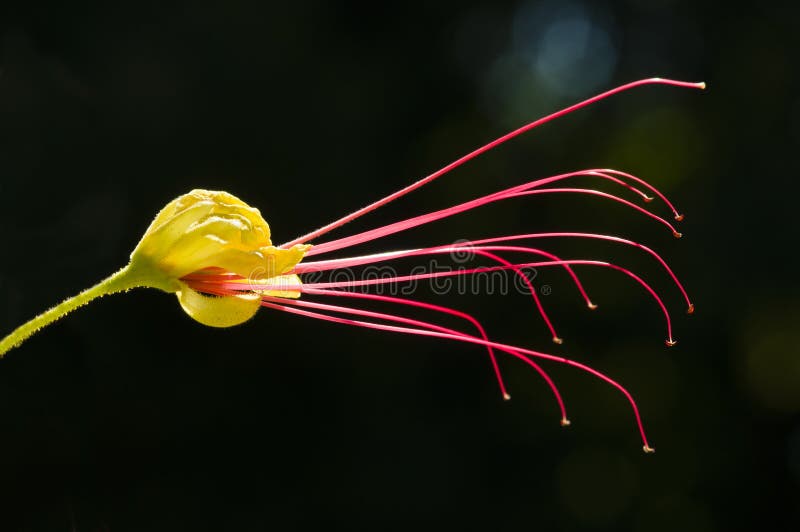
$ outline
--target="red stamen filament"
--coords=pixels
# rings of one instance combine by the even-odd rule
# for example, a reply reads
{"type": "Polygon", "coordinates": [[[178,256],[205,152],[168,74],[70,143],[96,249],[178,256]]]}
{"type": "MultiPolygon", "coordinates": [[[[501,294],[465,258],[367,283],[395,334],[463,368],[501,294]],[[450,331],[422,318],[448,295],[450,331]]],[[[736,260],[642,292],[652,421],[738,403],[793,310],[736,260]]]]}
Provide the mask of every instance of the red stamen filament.
{"type": "MultiPolygon", "coordinates": [[[[521,269],[527,267],[561,266],[567,270],[589,308],[595,308],[572,268],[576,265],[602,266],[620,271],[641,284],[656,301],[665,317],[668,336],[666,345],[674,345],[670,315],[663,301],[651,286],[632,271],[608,262],[593,260],[564,260],[548,252],[529,247],[495,244],[517,240],[565,237],[583,238],[617,242],[640,248],[654,257],[667,272],[685,299],[690,314],[695,310],[682,284],[661,256],[646,246],[618,237],[587,233],[553,232],[514,235],[483,239],[466,243],[298,264],[290,273],[300,274],[362,265],[405,257],[469,251],[501,264],[494,266],[371,279],[291,285],[269,284],[269,280],[249,280],[217,268],[208,268],[186,276],[182,279],[196,290],[213,295],[230,296],[242,292],[281,290],[297,291],[309,295],[347,297],[416,307],[461,318],[470,322],[478,330],[480,337],[424,321],[386,313],[315,302],[262,295],[262,306],[327,321],[406,334],[436,337],[480,345],[487,348],[503,397],[508,398],[494,350],[505,352],[522,360],[536,370],[548,384],[561,409],[562,425],[569,425],[561,395],[550,377],[532,358],[554,361],[576,367],[605,381],[623,393],[633,409],[645,452],[653,452],[647,441],[637,405],[626,389],[602,373],[576,361],[489,340],[483,327],[473,316],[450,308],[414,300],[359,292],[340,291],[336,288],[350,288],[507,270],[522,278],[554,340],[560,341],[532,283],[521,269]],[[494,252],[535,253],[551,260],[538,262],[512,263],[494,252]],[[333,312],[365,317],[412,327],[351,319],[327,314],[333,312]]],[[[577,177],[596,177],[625,188],[647,203],[653,201],[639,186],[657,196],[670,209],[675,220],[680,221],[684,218],[663,193],[646,181],[634,175],[611,169],[589,169],[538,179],[444,209],[404,220],[375,229],[328,241],[314,247],[305,254],[309,257],[347,248],[442,219],[497,201],[540,194],[563,193],[591,195],[613,200],[663,224],[677,237],[682,236],[669,221],[627,200],[607,192],[583,188],[541,188],[556,182],[577,177]]],[[[286,248],[313,240],[413,191],[501,144],[539,126],[620,92],[644,85],[657,84],[703,89],[706,85],[656,78],[629,83],[583,101],[525,125],[467,154],[437,171],[402,189],[318,229],[282,245],[286,248]]]]}
{"type": "Polygon", "coordinates": [[[671,230],[674,237],[679,238],[683,235],[675,229],[675,227],[663,218],[648,211],[643,208],[615,195],[596,190],[577,188],[548,188],[546,189],[533,190],[516,193],[506,197],[518,197],[528,195],[532,195],[552,193],[569,193],[595,195],[613,200],[623,204],[661,223],[671,230]]]}
{"type": "MultiPolygon", "coordinates": [[[[295,285],[274,285],[259,283],[254,281],[242,282],[197,283],[192,285],[202,291],[202,285],[211,284],[226,290],[262,291],[281,290],[302,291],[306,288],[348,288],[413,281],[512,269],[513,266],[517,268],[574,265],[590,265],[610,268],[621,272],[632,278],[645,288],[657,303],[664,314],[668,333],[667,345],[674,345],[670,315],[663,301],[651,286],[637,275],[629,270],[612,263],[602,261],[578,259],[520,263],[509,266],[493,266],[442,272],[437,272],[380,278],[376,279],[352,280],[337,282],[326,282],[295,285]]],[[[407,256],[414,256],[413,252],[407,256]]]]}
{"type": "MultiPolygon", "coordinates": [[[[262,306],[327,321],[355,326],[414,335],[435,337],[492,347],[510,354],[525,361],[524,355],[546,360],[554,361],[580,369],[608,383],[620,391],[627,399],[633,411],[637,425],[645,450],[650,449],[646,436],[637,404],[630,393],[623,386],[604,374],[588,366],[573,360],[479,338],[462,333],[448,333],[435,330],[418,329],[344,318],[296,308],[302,306],[310,306],[308,302],[296,300],[282,300],[280,304],[266,301],[262,302],[262,306]]],[[[338,312],[344,312],[357,315],[363,315],[370,312],[344,307],[338,307],[338,312]]],[[[397,316],[376,313],[382,319],[393,320],[397,316]]],[[[562,425],[567,426],[569,422],[567,418],[563,416],[562,425]]]]}
{"type": "Polygon", "coordinates": [[[426,177],[421,179],[402,189],[341,218],[335,221],[284,244],[280,247],[290,247],[296,244],[305,243],[339,227],[399,198],[404,196],[497,146],[530,130],[621,92],[645,85],[661,84],[687,88],[704,89],[706,83],[696,83],[657,78],[650,78],[632,82],[615,88],[595,96],[534,121],[502,136],[465,155],[426,177]]]}
{"type": "MultiPolygon", "coordinates": [[[[307,273],[368,264],[374,262],[380,262],[395,258],[431,254],[440,254],[458,252],[469,245],[468,243],[460,246],[447,246],[426,249],[358,257],[351,259],[338,259],[301,264],[295,268],[294,273],[307,273]]],[[[520,269],[504,259],[487,251],[491,250],[520,251],[544,256],[556,260],[561,260],[557,255],[541,250],[528,247],[483,247],[469,247],[469,251],[489,258],[512,269],[524,282],[536,304],[540,314],[551,333],[553,341],[560,344],[563,340],[559,337],[541,302],[537,292],[528,278],[520,269]]],[[[564,268],[568,271],[576,286],[590,309],[596,308],[589,298],[582,284],[569,264],[565,264],[564,268]]]]}
{"type": "MultiPolygon", "coordinates": [[[[347,307],[323,304],[314,302],[299,300],[288,300],[271,297],[263,297],[262,302],[284,303],[294,306],[304,307],[375,318],[425,328],[430,330],[472,338],[471,335],[428,322],[396,315],[347,307]]],[[[489,341],[484,329],[476,319],[468,314],[445,307],[430,304],[414,300],[372,294],[327,290],[311,290],[306,293],[321,295],[360,298],[386,302],[396,303],[424,308],[465,318],[478,328],[484,341],[489,341]]],[[[562,396],[549,375],[537,364],[511,346],[496,347],[496,349],[516,356],[535,369],[548,384],[559,406],[562,426],[567,426],[569,422],[562,396]]],[[[493,350],[493,346],[486,345],[493,362],[496,376],[500,385],[504,400],[509,400],[510,396],[507,392],[503,383],[493,350]]]]}
{"type": "MultiPolygon", "coordinates": [[[[568,232],[550,232],[548,233],[532,233],[481,239],[459,244],[453,244],[452,247],[470,247],[479,245],[518,240],[548,238],[584,238],[616,242],[638,248],[653,256],[666,271],[681,293],[687,305],[687,313],[692,314],[695,308],[680,280],[662,257],[652,249],[640,243],[619,237],[592,233],[568,232]]],[[[413,253],[433,252],[443,248],[429,248],[421,250],[410,250],[384,253],[344,259],[336,259],[301,263],[295,268],[294,272],[299,274],[309,272],[322,271],[330,269],[357,266],[398,258],[406,257],[413,253]]],[[[596,307],[590,301],[577,278],[573,274],[573,278],[590,308],[596,307]]],[[[530,252],[542,253],[540,249],[526,248],[530,252]]]]}
{"type": "MultiPolygon", "coordinates": [[[[307,257],[330,252],[373,240],[458,214],[496,201],[529,195],[558,192],[594,195],[614,200],[652,218],[668,227],[675,237],[679,237],[680,233],[668,222],[662,218],[628,201],[608,193],[588,189],[576,188],[554,188],[535,190],[529,189],[560,180],[588,174],[583,171],[569,173],[542,179],[485,196],[448,208],[443,209],[397,222],[375,229],[316,245],[306,253],[307,257]]],[[[593,175],[603,175],[594,173],[593,175]]]]}
{"type": "MultiPolygon", "coordinates": [[[[483,339],[488,341],[485,330],[478,320],[466,313],[451,308],[410,299],[366,293],[331,290],[308,289],[306,293],[313,295],[337,296],[393,303],[427,309],[460,317],[469,321],[479,330],[483,339]]],[[[558,403],[562,414],[562,421],[567,419],[566,413],[561,395],[549,375],[537,364],[531,360],[525,361],[540,374],[548,384],[558,403]]],[[[501,375],[497,361],[491,346],[486,346],[489,352],[497,379],[504,399],[509,400],[510,396],[507,392],[501,375]]],[[[444,332],[450,332],[457,333],[457,331],[447,330],[437,326],[437,330],[441,329],[444,332]]]]}

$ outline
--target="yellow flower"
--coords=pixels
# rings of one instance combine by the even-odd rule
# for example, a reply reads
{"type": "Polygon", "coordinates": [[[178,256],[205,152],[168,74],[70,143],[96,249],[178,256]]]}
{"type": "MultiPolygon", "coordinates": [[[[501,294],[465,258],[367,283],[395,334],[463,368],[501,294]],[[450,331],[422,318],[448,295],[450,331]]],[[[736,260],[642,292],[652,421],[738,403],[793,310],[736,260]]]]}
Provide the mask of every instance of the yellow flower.
{"type": "Polygon", "coordinates": [[[548,384],[558,405],[563,427],[570,424],[561,394],[552,379],[536,360],[564,364],[588,373],[618,389],[630,403],[645,451],[652,453],[635,400],[623,386],[605,374],[572,359],[490,340],[479,320],[464,312],[419,300],[371,293],[368,286],[415,283],[421,280],[512,271],[534,301],[554,343],[562,342],[524,268],[565,267],[589,309],[596,309],[572,267],[587,266],[608,268],[621,272],[642,286],[660,307],[665,319],[668,345],[674,345],[671,317],[663,299],[646,281],[628,269],[606,261],[591,259],[563,259],[545,250],[529,246],[525,241],[570,238],[622,243],[649,254],[661,264],[683,296],[690,314],[695,310],[685,289],[666,262],[655,251],[634,241],[611,235],[559,231],[506,235],[451,244],[350,257],[305,261],[300,260],[346,249],[496,202],[544,194],[575,194],[610,199],[662,224],[676,237],[682,236],[671,222],[625,198],[601,190],[559,186],[575,178],[590,178],[617,186],[648,204],[657,197],[670,209],[676,223],[684,219],[662,192],[638,176],[612,169],[586,169],[538,179],[444,209],[402,220],[388,225],[316,244],[313,251],[308,243],[407,194],[522,133],[612,95],[642,85],[659,84],[702,89],[704,84],[652,78],[628,83],[536,120],[483,146],[398,191],[322,227],[279,246],[272,245],[269,227],[258,211],[227,192],[196,189],[172,201],[159,212],[132,253],[127,266],[104,281],[31,320],[0,341],[0,357],[46,325],[96,297],[137,287],[152,287],[176,294],[184,311],[198,322],[215,327],[229,327],[250,319],[261,306],[321,320],[370,329],[451,340],[486,348],[503,397],[509,398],[494,351],[505,353],[535,369],[548,384]],[[362,272],[360,277],[302,284],[299,275],[328,272],[352,274],[351,269],[402,258],[445,255],[459,264],[474,257],[489,260],[492,265],[439,271],[418,270],[412,275],[373,276],[362,272]],[[429,313],[452,316],[468,321],[478,334],[403,315],[318,301],[314,298],[348,299],[421,309],[429,313]],[[534,255],[537,261],[511,262],[503,257],[506,253],[534,255]],[[301,293],[312,297],[297,301],[301,293]]]}
{"type": "Polygon", "coordinates": [[[186,277],[192,275],[208,278],[223,273],[231,276],[231,282],[276,286],[301,284],[297,275],[283,275],[293,269],[311,246],[302,243],[282,250],[272,245],[269,228],[259,211],[227,192],[196,189],[172,201],[159,212],[132,253],[129,264],[105,280],[52,308],[19,327],[0,342],[0,357],[42,328],[95,298],[137,287],[157,288],[169,293],[175,293],[187,314],[199,322],[212,327],[227,327],[243,323],[257,312],[263,295],[288,298],[300,297],[298,290],[264,290],[257,292],[239,291],[224,298],[201,294],[190,287],[191,281],[186,277]]]}
{"type": "MultiPolygon", "coordinates": [[[[149,280],[148,286],[176,293],[184,310],[193,318],[207,326],[226,327],[241,323],[253,316],[260,306],[259,294],[240,294],[229,297],[210,297],[194,291],[183,278],[190,274],[202,275],[206,271],[213,274],[220,270],[260,284],[279,284],[276,278],[289,271],[302,259],[310,245],[295,245],[288,249],[280,249],[271,244],[269,227],[259,211],[227,192],[196,189],[170,202],[159,212],[132,253],[130,267],[149,280]]],[[[299,292],[294,291],[281,294],[271,290],[270,295],[282,295],[286,297],[299,297],[299,292]]],[[[282,284],[300,284],[299,278],[293,275],[290,281],[281,277],[282,284]]]]}

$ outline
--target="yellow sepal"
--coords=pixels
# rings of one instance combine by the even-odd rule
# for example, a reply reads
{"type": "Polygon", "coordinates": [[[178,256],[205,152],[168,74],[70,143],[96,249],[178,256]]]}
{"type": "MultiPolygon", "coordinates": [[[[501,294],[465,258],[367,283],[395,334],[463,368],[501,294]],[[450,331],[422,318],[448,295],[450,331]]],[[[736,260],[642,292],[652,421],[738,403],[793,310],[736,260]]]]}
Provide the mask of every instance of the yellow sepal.
{"type": "Polygon", "coordinates": [[[280,249],[272,245],[269,227],[258,209],[252,207],[227,192],[196,189],[170,202],[160,211],[131,255],[131,262],[134,267],[157,272],[162,277],[176,279],[205,268],[217,267],[249,279],[274,277],[290,271],[301,259],[310,246],[306,245],[296,245],[289,249],[280,249]]]}
{"type": "Polygon", "coordinates": [[[241,324],[253,317],[260,307],[260,295],[253,293],[246,293],[234,296],[219,297],[202,294],[185,285],[176,293],[183,310],[192,318],[202,324],[213,327],[222,328],[229,327],[241,324]]]}

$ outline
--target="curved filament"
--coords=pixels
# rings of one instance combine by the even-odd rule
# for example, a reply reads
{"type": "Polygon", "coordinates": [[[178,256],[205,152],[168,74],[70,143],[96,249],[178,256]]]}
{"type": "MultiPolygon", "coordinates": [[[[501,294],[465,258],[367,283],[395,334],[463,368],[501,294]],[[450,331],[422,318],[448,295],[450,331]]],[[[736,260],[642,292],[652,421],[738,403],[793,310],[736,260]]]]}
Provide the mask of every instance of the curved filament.
{"type": "Polygon", "coordinates": [[[628,401],[632,409],[645,452],[652,452],[653,448],[648,443],[638,407],[631,394],[620,384],[606,375],[582,363],[569,359],[518,347],[482,339],[464,334],[453,334],[438,331],[391,325],[339,317],[294,307],[290,305],[268,302],[263,302],[261,306],[304,316],[337,323],[379,330],[422,336],[427,336],[453,340],[501,349],[518,358],[525,359],[523,355],[556,362],[575,367],[596,377],[611,385],[622,393],[628,401]]]}
{"type": "MultiPolygon", "coordinates": [[[[667,226],[676,237],[680,235],[674,227],[662,218],[630,202],[612,194],[581,188],[558,188],[531,190],[540,186],[565,179],[588,174],[584,170],[541,179],[522,185],[516,186],[450,207],[390,224],[376,229],[364,231],[356,234],[316,245],[306,253],[306,257],[322,254],[367,242],[455,215],[485,205],[502,200],[550,191],[555,192],[571,192],[595,195],[614,200],[642,213],[667,226]]],[[[596,171],[593,175],[604,176],[596,171]]]]}
{"type": "Polygon", "coordinates": [[[296,244],[305,243],[379,208],[417,189],[499,145],[537,127],[618,93],[637,87],[645,85],[660,84],[687,88],[704,89],[706,84],[679,81],[659,78],[649,78],[628,83],[587,99],[529,123],[490,142],[463,156],[424,178],[417,181],[392,194],[385,197],[316,230],[310,232],[280,246],[284,248],[288,248],[296,244]]]}
{"type": "MultiPolygon", "coordinates": [[[[283,285],[279,286],[254,282],[245,283],[233,282],[222,282],[218,284],[220,288],[232,290],[256,290],[260,291],[275,290],[294,290],[302,292],[304,288],[347,288],[414,281],[495,271],[513,269],[507,266],[487,266],[489,267],[474,268],[442,272],[435,272],[378,278],[374,279],[350,280],[338,282],[325,282],[296,285],[283,285]]],[[[668,336],[666,343],[670,346],[675,344],[672,334],[671,318],[665,304],[652,287],[637,275],[629,270],[612,263],[602,261],[578,259],[520,263],[512,265],[517,268],[574,265],[590,265],[610,268],[619,271],[632,278],[645,288],[657,303],[665,317],[668,336]]]]}

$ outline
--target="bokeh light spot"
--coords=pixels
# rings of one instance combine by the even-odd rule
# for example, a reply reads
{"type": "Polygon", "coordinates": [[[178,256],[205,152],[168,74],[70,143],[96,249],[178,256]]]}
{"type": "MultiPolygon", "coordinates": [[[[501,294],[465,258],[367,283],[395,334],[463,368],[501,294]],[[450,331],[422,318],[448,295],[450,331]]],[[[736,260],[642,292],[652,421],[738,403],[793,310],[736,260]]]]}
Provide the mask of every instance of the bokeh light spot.
{"type": "Polygon", "coordinates": [[[562,2],[546,1],[525,3],[516,12],[512,21],[512,43],[506,50],[498,54],[485,73],[483,84],[483,98],[493,119],[504,126],[518,125],[520,116],[535,116],[551,112],[560,105],[598,90],[610,83],[617,61],[617,51],[613,43],[614,26],[609,15],[597,5],[588,6],[579,2],[562,2]]]}
{"type": "Polygon", "coordinates": [[[617,61],[617,52],[612,43],[610,18],[604,13],[589,10],[584,4],[576,2],[544,2],[533,4],[527,4],[518,11],[514,23],[514,36],[515,50],[526,57],[531,68],[552,92],[570,97],[575,97],[592,91],[608,83],[617,61]]]}

